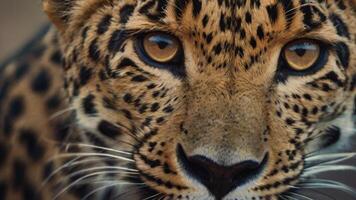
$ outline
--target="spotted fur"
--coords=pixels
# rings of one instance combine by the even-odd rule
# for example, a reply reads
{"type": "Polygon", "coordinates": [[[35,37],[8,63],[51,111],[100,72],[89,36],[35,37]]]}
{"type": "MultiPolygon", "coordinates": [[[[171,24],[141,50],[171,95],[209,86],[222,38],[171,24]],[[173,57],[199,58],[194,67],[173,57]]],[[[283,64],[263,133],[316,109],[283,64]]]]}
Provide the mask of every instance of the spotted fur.
{"type": "MultiPolygon", "coordinates": [[[[284,199],[301,198],[295,189],[309,184],[315,160],[322,164],[319,169],[332,170],[332,166],[325,168],[332,159],[341,160],[348,156],[329,152],[345,152],[352,144],[355,123],[356,49],[356,2],[352,0],[123,0],[43,0],[43,7],[53,24],[21,54],[0,68],[0,199],[145,199],[219,199],[229,200],[284,199]],[[184,51],[184,65],[177,68],[160,69],[149,65],[139,57],[135,48],[135,40],[138,34],[152,31],[162,31],[175,35],[181,40],[184,51]],[[279,62],[281,50],[288,42],[300,38],[310,38],[323,41],[330,46],[326,63],[317,70],[298,76],[289,73],[279,62]],[[234,187],[227,189],[227,182],[222,181],[209,186],[204,185],[184,162],[184,153],[190,156],[203,155],[219,165],[230,166],[248,160],[257,160],[265,164],[251,175],[237,174],[234,187]]],[[[349,190],[346,186],[342,186],[344,192],[349,190]]]]}

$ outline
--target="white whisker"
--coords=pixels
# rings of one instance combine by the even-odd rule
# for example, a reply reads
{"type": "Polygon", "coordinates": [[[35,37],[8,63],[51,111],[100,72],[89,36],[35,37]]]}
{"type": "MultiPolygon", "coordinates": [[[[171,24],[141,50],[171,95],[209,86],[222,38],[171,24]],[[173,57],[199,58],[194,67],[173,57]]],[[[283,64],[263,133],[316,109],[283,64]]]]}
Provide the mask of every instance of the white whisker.
{"type": "Polygon", "coordinates": [[[336,171],[356,171],[356,167],[355,166],[341,165],[327,165],[325,166],[316,166],[305,169],[303,175],[301,176],[308,177],[317,174],[325,172],[336,171]]]}
{"type": "Polygon", "coordinates": [[[89,147],[91,148],[103,150],[112,152],[119,153],[131,156],[132,154],[132,153],[124,151],[114,149],[105,147],[98,146],[89,144],[79,143],[68,143],[68,145],[74,146],[78,145],[76,146],[85,147],[89,147]]]}
{"type": "Polygon", "coordinates": [[[70,184],[55,195],[53,199],[54,200],[58,199],[60,196],[68,190],[70,189],[82,181],[82,180],[92,177],[105,174],[115,173],[118,171],[100,171],[102,172],[97,172],[86,175],[81,177],[77,179],[72,183],[70,184]]]}
{"type": "Polygon", "coordinates": [[[156,197],[162,194],[160,193],[153,195],[142,200],[148,200],[156,197]]]}
{"type": "Polygon", "coordinates": [[[71,111],[74,111],[75,109],[75,107],[70,107],[65,109],[64,109],[57,112],[50,116],[49,120],[51,121],[52,120],[71,111]]]}
{"type": "Polygon", "coordinates": [[[334,153],[330,154],[324,154],[314,155],[310,155],[305,158],[306,163],[309,164],[307,163],[319,162],[318,165],[322,165],[320,164],[326,165],[333,164],[347,160],[352,158],[356,156],[356,153],[334,153]]]}
{"type": "Polygon", "coordinates": [[[137,183],[123,182],[119,182],[115,181],[117,182],[111,183],[111,184],[100,187],[91,192],[82,198],[81,199],[81,200],[85,200],[97,192],[98,192],[107,188],[114,187],[112,186],[125,185],[142,185],[145,183],[137,183]]]}
{"type": "Polygon", "coordinates": [[[315,189],[326,188],[339,190],[347,193],[353,196],[354,197],[356,197],[356,193],[354,189],[354,188],[351,187],[342,183],[335,181],[328,180],[322,179],[310,179],[307,181],[297,184],[303,188],[310,188],[315,189]]]}
{"type": "Polygon", "coordinates": [[[289,192],[287,193],[301,198],[303,198],[309,200],[313,200],[313,199],[304,195],[297,193],[293,192],[289,192]]]}
{"type": "Polygon", "coordinates": [[[131,162],[136,162],[132,159],[130,159],[126,157],[113,155],[109,154],[101,153],[64,153],[66,154],[62,154],[55,157],[52,159],[58,159],[72,157],[76,156],[83,157],[91,157],[89,156],[98,157],[105,157],[114,158],[119,160],[131,162]]]}

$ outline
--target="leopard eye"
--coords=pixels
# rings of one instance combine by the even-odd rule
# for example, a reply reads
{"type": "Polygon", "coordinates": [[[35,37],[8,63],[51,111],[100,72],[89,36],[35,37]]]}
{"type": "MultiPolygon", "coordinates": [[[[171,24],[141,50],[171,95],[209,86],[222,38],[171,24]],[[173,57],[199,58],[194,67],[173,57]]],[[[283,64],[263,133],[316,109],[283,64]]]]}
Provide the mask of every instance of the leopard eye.
{"type": "Polygon", "coordinates": [[[144,62],[151,67],[170,71],[174,75],[179,78],[183,78],[186,76],[186,72],[184,62],[184,56],[183,45],[181,41],[175,36],[171,34],[164,32],[151,32],[149,33],[142,33],[138,35],[135,40],[135,50],[140,59],[144,62]]]}
{"type": "Polygon", "coordinates": [[[283,54],[286,62],[291,69],[297,71],[303,71],[308,69],[315,65],[316,62],[318,61],[321,54],[321,48],[319,44],[315,41],[313,40],[304,39],[300,39],[302,40],[297,40],[290,43],[285,46],[283,54]]]}
{"type": "Polygon", "coordinates": [[[142,43],[143,41],[143,47],[145,52],[149,58],[156,62],[161,63],[167,63],[173,61],[177,56],[180,50],[180,44],[177,38],[168,34],[162,33],[151,33],[144,36],[142,43]]]}

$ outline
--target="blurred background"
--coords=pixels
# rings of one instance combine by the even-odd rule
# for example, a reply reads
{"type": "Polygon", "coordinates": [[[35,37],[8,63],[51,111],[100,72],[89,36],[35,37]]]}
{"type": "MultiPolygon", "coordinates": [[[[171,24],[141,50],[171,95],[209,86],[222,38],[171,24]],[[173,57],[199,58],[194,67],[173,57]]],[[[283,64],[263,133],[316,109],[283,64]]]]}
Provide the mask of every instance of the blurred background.
{"type": "Polygon", "coordinates": [[[0,64],[7,57],[9,56],[22,46],[25,42],[34,36],[34,35],[43,24],[46,23],[46,17],[41,10],[41,0],[0,0],[0,64]]]}
{"type": "MultiPolygon", "coordinates": [[[[41,0],[0,0],[0,64],[6,58],[17,51],[20,48],[30,39],[31,39],[40,28],[43,25],[48,21],[45,15],[41,10],[41,0]]],[[[352,200],[356,199],[356,194],[353,198],[340,192],[335,192],[335,190],[323,190],[323,195],[312,195],[314,200],[352,200]]],[[[335,180],[341,181],[350,185],[356,187],[356,176],[355,172],[350,172],[336,173],[329,173],[321,178],[331,178],[335,180]]],[[[354,159],[350,164],[355,166],[356,161],[354,159]]],[[[296,198],[301,200],[304,198],[296,198]]]]}

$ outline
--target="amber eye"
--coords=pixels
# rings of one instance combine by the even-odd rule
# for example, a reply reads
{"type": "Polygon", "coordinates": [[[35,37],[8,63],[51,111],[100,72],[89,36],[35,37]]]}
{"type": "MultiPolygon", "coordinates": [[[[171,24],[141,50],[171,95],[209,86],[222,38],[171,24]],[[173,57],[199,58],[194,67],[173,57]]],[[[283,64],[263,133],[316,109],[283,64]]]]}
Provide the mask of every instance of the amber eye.
{"type": "Polygon", "coordinates": [[[320,57],[321,51],[320,45],[315,41],[311,40],[303,39],[295,41],[294,41],[288,44],[287,45],[284,49],[284,58],[287,63],[288,63],[289,67],[296,71],[302,71],[307,69],[311,67],[317,62],[319,57],[320,57]]]}
{"type": "Polygon", "coordinates": [[[180,50],[180,44],[177,38],[168,34],[162,33],[151,33],[143,37],[143,46],[144,50],[149,58],[156,62],[161,63],[165,63],[170,62],[175,59],[178,54],[180,50]]]}

